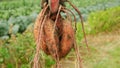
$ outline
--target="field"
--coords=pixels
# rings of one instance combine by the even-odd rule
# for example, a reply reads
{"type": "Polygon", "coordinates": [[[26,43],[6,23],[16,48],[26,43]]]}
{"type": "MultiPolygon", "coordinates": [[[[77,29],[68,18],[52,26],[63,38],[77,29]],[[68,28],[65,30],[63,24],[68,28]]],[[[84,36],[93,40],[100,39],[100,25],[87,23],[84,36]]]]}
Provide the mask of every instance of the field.
{"type": "MultiPolygon", "coordinates": [[[[80,10],[82,12],[82,16],[84,17],[85,26],[85,30],[87,34],[88,46],[89,44],[90,51],[88,52],[84,43],[84,39],[80,22],[79,21],[78,19],[77,23],[77,29],[76,37],[77,45],[79,46],[79,50],[83,61],[83,68],[120,68],[120,53],[119,55],[120,49],[120,41],[119,43],[120,37],[120,1],[118,0],[71,0],[80,10]]],[[[35,54],[35,42],[33,38],[33,26],[36,18],[41,9],[40,8],[40,0],[10,0],[12,1],[6,0],[0,0],[0,68],[30,68],[32,63],[33,58],[35,54]]],[[[71,68],[75,68],[76,64],[76,59],[75,54],[73,49],[68,56],[62,60],[61,59],[61,64],[63,68],[67,68],[67,67],[71,68]]],[[[55,61],[49,56],[45,55],[42,51],[41,54],[41,63],[42,61],[44,67],[46,68],[50,68],[50,66],[54,66],[55,65],[55,61]]],[[[67,4],[66,6],[74,12],[74,10],[66,3],[67,4]]],[[[78,17],[77,13],[75,13],[77,17],[78,17]]]]}

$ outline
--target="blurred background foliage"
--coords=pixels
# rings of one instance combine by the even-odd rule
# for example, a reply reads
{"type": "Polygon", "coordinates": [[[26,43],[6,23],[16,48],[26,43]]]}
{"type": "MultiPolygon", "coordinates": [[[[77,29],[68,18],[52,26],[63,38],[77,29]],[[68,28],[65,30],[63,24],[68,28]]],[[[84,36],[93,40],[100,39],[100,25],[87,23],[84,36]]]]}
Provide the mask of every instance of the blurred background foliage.
{"type": "MultiPolygon", "coordinates": [[[[33,29],[34,22],[37,16],[41,9],[40,8],[40,0],[0,0],[0,68],[30,68],[34,54],[35,50],[35,45],[33,37],[33,31],[30,29],[33,29]]],[[[85,24],[86,24],[85,26],[87,34],[96,34],[102,32],[106,32],[113,31],[120,28],[120,0],[70,0],[72,3],[76,5],[81,12],[83,16],[85,24]]],[[[81,41],[83,37],[81,25],[78,21],[78,28],[76,36],[78,44],[80,44],[79,41],[81,41]]],[[[43,56],[44,58],[48,63],[45,63],[47,68],[53,64],[54,64],[54,61],[49,58],[51,57],[43,56]]],[[[70,5],[66,3],[67,7],[73,11],[74,13],[74,11],[70,5]]],[[[79,17],[75,11],[75,16],[76,14],[78,20],[78,16],[79,17]]]]}

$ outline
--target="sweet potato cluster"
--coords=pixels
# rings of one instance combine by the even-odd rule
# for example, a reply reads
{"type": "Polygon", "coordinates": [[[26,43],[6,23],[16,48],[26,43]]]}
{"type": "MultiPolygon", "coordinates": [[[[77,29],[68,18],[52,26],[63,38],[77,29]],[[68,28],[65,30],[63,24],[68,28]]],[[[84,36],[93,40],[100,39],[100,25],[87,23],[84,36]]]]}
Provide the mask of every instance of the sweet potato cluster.
{"type": "Polygon", "coordinates": [[[72,22],[70,20],[62,18],[61,16],[59,17],[56,24],[55,25],[55,21],[51,18],[53,17],[48,17],[50,16],[46,15],[45,21],[41,22],[40,21],[42,17],[41,14],[43,13],[40,13],[35,23],[34,28],[34,34],[35,40],[37,44],[38,45],[39,45],[40,49],[42,49],[47,55],[51,55],[54,59],[58,56],[60,60],[63,56],[64,58],[69,52],[73,46],[74,44],[74,36],[75,38],[74,33],[75,35],[74,31],[75,32],[72,26],[72,22]],[[39,39],[39,43],[38,42],[39,39]]]}

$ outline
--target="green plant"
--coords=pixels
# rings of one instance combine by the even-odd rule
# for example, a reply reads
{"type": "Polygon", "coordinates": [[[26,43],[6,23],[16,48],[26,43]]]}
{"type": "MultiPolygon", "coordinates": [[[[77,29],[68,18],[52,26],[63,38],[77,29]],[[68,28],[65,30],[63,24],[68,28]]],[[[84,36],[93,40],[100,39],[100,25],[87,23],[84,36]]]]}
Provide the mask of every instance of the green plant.
{"type": "Polygon", "coordinates": [[[1,20],[0,23],[0,37],[8,36],[8,37],[12,34],[16,35],[18,33],[23,33],[26,29],[28,26],[29,25],[34,22],[34,21],[37,16],[37,14],[35,13],[30,14],[32,15],[26,16],[20,16],[15,18],[11,17],[10,17],[8,21],[4,20],[1,20]]]}
{"type": "Polygon", "coordinates": [[[18,33],[16,38],[13,34],[11,38],[11,39],[8,40],[4,43],[0,45],[0,68],[2,63],[3,66],[9,67],[7,68],[12,68],[10,67],[15,68],[27,66],[25,68],[27,67],[28,68],[30,67],[30,63],[32,60],[32,58],[34,54],[34,50],[35,46],[34,48],[35,45],[33,37],[31,33],[26,32],[26,33],[22,35],[19,34],[18,33]]]}
{"type": "MultiPolygon", "coordinates": [[[[0,19],[7,19],[7,20],[12,16],[13,17],[17,17],[21,15],[26,15],[24,16],[29,15],[33,12],[39,13],[40,9],[40,0],[34,0],[36,1],[31,0],[27,1],[29,0],[16,0],[14,1],[9,1],[9,3],[6,1],[0,3],[0,9],[1,7],[0,12],[0,19]]],[[[102,10],[108,8],[109,7],[113,7],[119,5],[119,0],[104,0],[106,1],[102,0],[98,0],[94,1],[94,2],[90,0],[91,1],[87,0],[85,1],[79,0],[79,1],[75,0],[74,2],[74,0],[71,2],[76,4],[76,6],[81,7],[83,8],[80,8],[81,12],[86,14],[82,15],[86,17],[87,16],[89,12],[98,10],[102,10]],[[75,2],[77,1],[77,3],[75,2]]],[[[71,8],[68,4],[67,7],[71,8]]]]}
{"type": "Polygon", "coordinates": [[[96,33],[102,32],[106,31],[104,32],[111,31],[117,29],[119,29],[120,27],[120,14],[119,10],[120,12],[120,7],[114,7],[116,8],[112,8],[105,11],[100,11],[95,13],[91,13],[88,20],[89,22],[89,24],[91,28],[91,33],[96,33]]]}
{"type": "MultiPolygon", "coordinates": [[[[13,34],[12,34],[10,39],[6,40],[0,40],[0,67],[15,68],[20,68],[18,67],[23,68],[31,68],[31,64],[33,60],[33,58],[35,54],[35,42],[33,38],[33,34],[31,30],[32,28],[32,26],[30,26],[27,31],[26,31],[22,34],[18,34],[18,32],[16,36],[13,34]]],[[[39,60],[44,63],[41,65],[47,65],[44,67],[48,68],[52,65],[55,64],[55,61],[51,59],[52,58],[46,55],[42,52],[41,53],[42,56],[39,57],[43,59],[39,60]]]]}
{"type": "Polygon", "coordinates": [[[9,30],[9,27],[7,23],[6,22],[8,21],[0,21],[0,37],[8,34],[9,30]]]}

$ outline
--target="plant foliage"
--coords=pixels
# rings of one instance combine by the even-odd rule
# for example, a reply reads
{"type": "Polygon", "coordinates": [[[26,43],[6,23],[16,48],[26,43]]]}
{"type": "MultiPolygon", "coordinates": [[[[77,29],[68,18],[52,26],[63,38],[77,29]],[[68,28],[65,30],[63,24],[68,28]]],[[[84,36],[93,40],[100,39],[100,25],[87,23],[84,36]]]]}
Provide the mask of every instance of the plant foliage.
{"type": "Polygon", "coordinates": [[[97,33],[107,31],[105,32],[110,31],[117,29],[119,29],[120,27],[120,7],[115,7],[117,8],[112,8],[108,10],[104,11],[100,11],[95,13],[91,13],[89,17],[89,21],[91,28],[91,32],[93,33],[97,33]]]}

